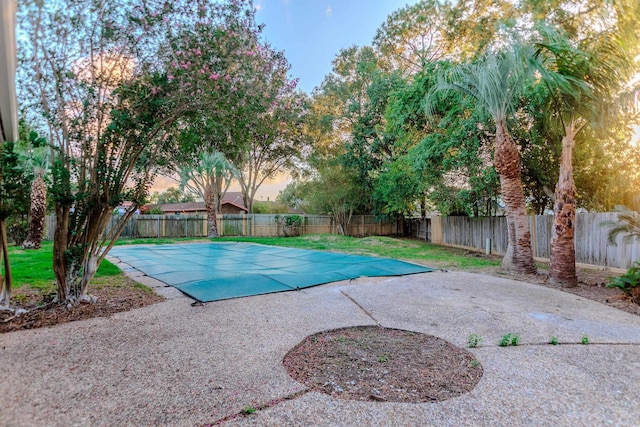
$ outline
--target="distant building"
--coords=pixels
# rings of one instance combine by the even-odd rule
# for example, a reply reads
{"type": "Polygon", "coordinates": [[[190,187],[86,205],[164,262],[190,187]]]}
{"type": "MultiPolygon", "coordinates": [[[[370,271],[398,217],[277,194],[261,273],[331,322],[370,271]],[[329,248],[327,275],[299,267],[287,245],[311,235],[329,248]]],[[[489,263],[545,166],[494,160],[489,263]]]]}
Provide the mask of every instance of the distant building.
{"type": "MultiPolygon", "coordinates": [[[[187,203],[159,204],[148,204],[142,207],[142,212],[147,213],[155,208],[159,208],[166,214],[186,214],[190,215],[203,214],[207,213],[204,202],[191,202],[187,203]]],[[[249,212],[244,203],[242,193],[238,192],[227,192],[224,196],[221,203],[221,210],[220,214],[241,214],[249,212]]]]}
{"type": "MultiPolygon", "coordinates": [[[[115,212],[119,215],[124,215],[126,211],[130,209],[132,207],[133,203],[134,202],[127,201],[123,201],[122,204],[117,207],[116,206],[115,212]]],[[[140,209],[135,209],[137,210],[133,213],[136,214],[136,215],[140,213],[140,209]]]]}

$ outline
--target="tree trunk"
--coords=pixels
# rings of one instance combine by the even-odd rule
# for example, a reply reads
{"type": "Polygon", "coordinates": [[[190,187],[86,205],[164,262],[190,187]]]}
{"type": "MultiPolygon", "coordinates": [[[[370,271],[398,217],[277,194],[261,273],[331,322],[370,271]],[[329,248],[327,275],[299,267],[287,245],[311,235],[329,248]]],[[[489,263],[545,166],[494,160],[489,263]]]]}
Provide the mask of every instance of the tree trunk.
{"type": "Polygon", "coordinates": [[[576,212],[576,188],[573,177],[572,164],[573,152],[577,130],[573,120],[570,125],[565,127],[565,135],[562,140],[562,151],[559,177],[555,190],[554,215],[554,222],[552,232],[549,280],[555,284],[559,284],[565,287],[577,287],[577,279],[575,261],[574,229],[576,212]]]}
{"type": "Polygon", "coordinates": [[[63,206],[56,204],[56,223],[54,233],[53,260],[53,268],[57,284],[57,294],[55,300],[59,302],[65,302],[71,294],[70,275],[73,275],[74,266],[68,266],[67,263],[66,253],[68,249],[68,236],[69,218],[70,214],[69,207],[63,206]]]}
{"type": "Polygon", "coordinates": [[[10,305],[12,281],[10,262],[9,258],[6,228],[6,219],[0,219],[0,252],[2,255],[2,260],[4,267],[4,276],[0,275],[0,302],[4,302],[5,307],[10,305]]]}
{"type": "Polygon", "coordinates": [[[211,238],[215,238],[220,237],[217,227],[217,211],[216,207],[218,202],[215,194],[214,187],[211,183],[207,183],[205,187],[204,196],[205,205],[207,213],[207,220],[208,232],[207,237],[211,238]]]}
{"type": "Polygon", "coordinates": [[[38,176],[32,183],[31,190],[31,197],[30,214],[31,218],[28,236],[22,244],[22,249],[37,249],[41,248],[44,229],[44,225],[46,213],[46,187],[42,177],[38,176]]]}
{"type": "Polygon", "coordinates": [[[508,246],[502,262],[503,268],[516,273],[535,274],[536,268],[532,253],[529,224],[521,177],[521,165],[518,149],[506,128],[506,123],[502,121],[496,123],[496,144],[494,158],[496,169],[499,175],[502,197],[506,207],[508,246]]]}

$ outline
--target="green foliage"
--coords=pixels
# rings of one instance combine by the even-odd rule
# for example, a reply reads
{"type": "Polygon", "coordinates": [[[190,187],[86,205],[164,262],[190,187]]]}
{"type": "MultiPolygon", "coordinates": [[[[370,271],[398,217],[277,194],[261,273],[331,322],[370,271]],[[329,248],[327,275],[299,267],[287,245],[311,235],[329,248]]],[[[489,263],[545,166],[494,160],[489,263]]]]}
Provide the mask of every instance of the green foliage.
{"type": "Polygon", "coordinates": [[[8,239],[18,245],[22,244],[22,243],[26,238],[28,234],[28,229],[29,225],[27,221],[22,220],[18,217],[12,217],[8,222],[7,227],[7,231],[8,239]]]}
{"type": "Polygon", "coordinates": [[[354,176],[350,171],[339,165],[327,164],[319,168],[318,174],[314,179],[300,184],[300,191],[306,203],[305,210],[310,213],[327,214],[333,215],[336,224],[343,230],[347,230],[353,214],[358,213],[357,208],[363,205],[365,196],[361,190],[356,184],[354,176]]]}
{"type": "Polygon", "coordinates": [[[253,205],[253,213],[258,214],[284,214],[289,212],[288,206],[282,203],[278,202],[260,201],[256,201],[253,205]]]}
{"type": "Polygon", "coordinates": [[[468,348],[476,348],[482,341],[482,337],[474,333],[475,334],[471,334],[468,338],[468,348]]]}
{"type": "Polygon", "coordinates": [[[618,215],[617,221],[611,221],[602,223],[601,225],[612,227],[608,234],[608,241],[612,244],[616,245],[616,239],[618,235],[623,234],[626,241],[629,241],[636,237],[640,237],[640,196],[636,196],[634,199],[634,209],[631,209],[623,205],[618,205],[616,208],[618,215]]]}
{"type": "Polygon", "coordinates": [[[553,345],[558,345],[558,341],[557,337],[553,336],[551,336],[548,342],[548,344],[553,345]]]}
{"type": "Polygon", "coordinates": [[[302,185],[297,181],[292,181],[283,189],[279,192],[276,198],[277,203],[295,209],[304,208],[305,206],[304,198],[305,196],[302,190],[303,185],[302,185]]]}
{"type": "Polygon", "coordinates": [[[393,92],[385,113],[387,132],[395,136],[392,150],[394,157],[384,164],[376,184],[375,196],[378,208],[385,212],[396,212],[405,213],[414,211],[419,203],[423,213],[429,205],[443,214],[482,215],[490,216],[495,211],[498,183],[497,175],[490,162],[491,157],[489,141],[484,129],[491,126],[486,116],[476,109],[474,100],[459,93],[453,92],[431,98],[431,117],[426,117],[424,109],[424,99],[437,82],[438,75],[451,67],[447,62],[428,65],[403,87],[393,92]]]}
{"type": "Polygon", "coordinates": [[[258,409],[252,406],[247,406],[243,408],[242,413],[243,415],[247,416],[252,414],[258,409]]]}
{"type": "Polygon", "coordinates": [[[587,335],[586,334],[582,336],[580,344],[585,345],[589,344],[589,339],[587,335]]]}
{"type": "Polygon", "coordinates": [[[390,355],[388,354],[384,354],[380,356],[379,355],[378,359],[377,359],[379,363],[385,363],[389,361],[390,359],[390,355]]]}
{"type": "Polygon", "coordinates": [[[186,193],[175,187],[170,187],[163,192],[155,192],[151,196],[151,203],[163,204],[182,203],[195,202],[195,198],[193,194],[189,193],[186,193]]]}
{"type": "Polygon", "coordinates": [[[288,227],[299,227],[301,226],[303,221],[303,217],[299,215],[295,214],[297,215],[290,215],[284,216],[282,217],[284,225],[288,227]]]}
{"type": "Polygon", "coordinates": [[[611,279],[607,286],[611,288],[618,288],[628,294],[635,288],[640,284],[640,261],[636,261],[632,266],[625,274],[611,279]]]}
{"type": "Polygon", "coordinates": [[[276,223],[279,225],[279,231],[281,228],[285,236],[296,236],[300,234],[300,228],[303,223],[303,217],[299,215],[290,215],[280,216],[279,214],[275,216],[276,223]]]}
{"type": "Polygon", "coordinates": [[[520,338],[517,334],[508,333],[502,337],[498,344],[498,345],[502,347],[509,346],[518,346],[520,338]]]}
{"type": "Polygon", "coordinates": [[[157,207],[154,207],[147,212],[148,214],[157,215],[163,215],[164,213],[164,212],[161,207],[155,206],[157,207]]]}
{"type": "Polygon", "coordinates": [[[5,220],[14,213],[28,213],[30,180],[24,170],[18,154],[15,149],[15,144],[12,142],[4,142],[0,147],[0,220],[5,220]]]}

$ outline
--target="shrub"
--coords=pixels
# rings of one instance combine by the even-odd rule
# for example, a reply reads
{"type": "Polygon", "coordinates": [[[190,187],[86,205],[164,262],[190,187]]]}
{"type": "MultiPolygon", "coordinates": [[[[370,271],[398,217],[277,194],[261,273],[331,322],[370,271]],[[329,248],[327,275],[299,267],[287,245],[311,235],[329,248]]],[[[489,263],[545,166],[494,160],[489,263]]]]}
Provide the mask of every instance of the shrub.
{"type": "Polygon", "coordinates": [[[639,285],[640,285],[640,262],[636,261],[632,266],[625,274],[611,279],[607,286],[608,287],[615,288],[613,287],[619,288],[626,293],[630,293],[632,289],[639,285]]]}
{"type": "Polygon", "coordinates": [[[164,214],[164,210],[163,212],[162,208],[155,206],[157,207],[154,207],[147,212],[149,214],[158,215],[162,215],[164,214]]]}

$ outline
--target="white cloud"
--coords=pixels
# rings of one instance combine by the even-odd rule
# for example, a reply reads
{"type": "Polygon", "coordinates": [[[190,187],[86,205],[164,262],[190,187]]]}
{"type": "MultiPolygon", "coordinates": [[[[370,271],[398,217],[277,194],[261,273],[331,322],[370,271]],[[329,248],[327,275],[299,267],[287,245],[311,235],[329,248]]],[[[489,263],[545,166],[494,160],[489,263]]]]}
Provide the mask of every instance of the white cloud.
{"type": "Polygon", "coordinates": [[[263,8],[262,4],[261,3],[257,3],[255,6],[255,10],[258,12],[262,10],[263,8]]]}
{"type": "Polygon", "coordinates": [[[325,10],[325,16],[330,17],[332,16],[333,12],[332,8],[330,7],[332,6],[328,6],[325,10]]]}

